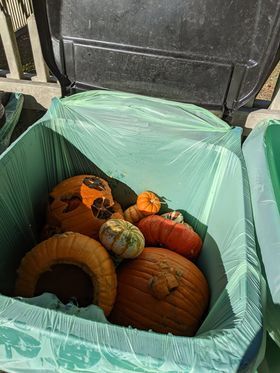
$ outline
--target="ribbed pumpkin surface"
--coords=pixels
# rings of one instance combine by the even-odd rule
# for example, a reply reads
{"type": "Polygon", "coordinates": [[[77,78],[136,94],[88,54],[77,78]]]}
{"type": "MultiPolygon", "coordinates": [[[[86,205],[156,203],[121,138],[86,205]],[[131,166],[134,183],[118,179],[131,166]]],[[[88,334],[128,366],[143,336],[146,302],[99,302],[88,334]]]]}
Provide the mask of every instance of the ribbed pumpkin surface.
{"type": "Polygon", "coordinates": [[[136,259],[126,263],[121,266],[118,272],[118,290],[116,302],[112,312],[110,320],[114,323],[125,326],[131,326],[141,329],[147,330],[151,329],[156,332],[163,333],[171,333],[175,335],[189,336],[193,336],[196,332],[201,322],[201,319],[207,307],[209,299],[209,291],[207,282],[203,274],[193,263],[179,255],[166,249],[156,248],[145,248],[141,255],[136,259]]]}
{"type": "Polygon", "coordinates": [[[101,307],[107,316],[110,312],[114,303],[116,295],[117,281],[114,265],[108,253],[100,243],[86,236],[76,233],[69,232],[64,234],[54,236],[47,240],[42,242],[29,251],[22,260],[18,272],[18,277],[15,291],[17,295],[25,297],[33,297],[36,289],[37,282],[42,274],[46,272],[56,264],[73,264],[81,268],[90,276],[92,281],[94,294],[92,295],[93,303],[101,307]]]}
{"type": "Polygon", "coordinates": [[[138,227],[145,237],[146,245],[155,246],[161,246],[176,252],[185,257],[191,260],[197,258],[200,252],[202,245],[202,240],[198,235],[189,225],[176,222],[157,215],[153,215],[144,218],[138,223],[138,227]]]}
{"type": "Polygon", "coordinates": [[[140,211],[146,215],[155,214],[159,211],[161,207],[161,203],[159,199],[154,193],[147,191],[140,194],[139,195],[137,199],[137,203],[136,203],[139,210],[140,211]]]}
{"type": "Polygon", "coordinates": [[[123,258],[135,258],[143,251],[145,244],[144,236],[138,228],[132,224],[124,220],[118,219],[110,219],[100,227],[99,237],[101,242],[108,250],[112,251],[117,255],[123,258]]]}
{"type": "Polygon", "coordinates": [[[125,220],[131,223],[136,223],[140,221],[141,219],[145,217],[145,214],[141,212],[140,211],[137,206],[138,205],[134,205],[132,206],[131,206],[124,211],[124,216],[125,220]]]}

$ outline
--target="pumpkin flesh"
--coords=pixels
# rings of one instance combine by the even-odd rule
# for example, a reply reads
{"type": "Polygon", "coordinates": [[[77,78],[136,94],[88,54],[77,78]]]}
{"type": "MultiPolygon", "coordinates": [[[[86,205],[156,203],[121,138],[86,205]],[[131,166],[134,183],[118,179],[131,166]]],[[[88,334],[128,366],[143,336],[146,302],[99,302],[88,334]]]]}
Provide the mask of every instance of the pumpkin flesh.
{"type": "MultiPolygon", "coordinates": [[[[96,304],[103,309],[106,316],[110,313],[114,303],[116,295],[117,280],[114,265],[108,253],[100,243],[86,236],[76,233],[68,232],[63,234],[54,236],[45,241],[41,242],[25,255],[21,262],[18,272],[15,291],[16,295],[24,297],[33,297],[36,291],[36,287],[39,280],[42,275],[50,270],[54,265],[63,264],[71,264],[83,269],[91,277],[92,287],[92,293],[90,296],[96,304]]],[[[61,281],[58,277],[56,281],[61,281]]]]}

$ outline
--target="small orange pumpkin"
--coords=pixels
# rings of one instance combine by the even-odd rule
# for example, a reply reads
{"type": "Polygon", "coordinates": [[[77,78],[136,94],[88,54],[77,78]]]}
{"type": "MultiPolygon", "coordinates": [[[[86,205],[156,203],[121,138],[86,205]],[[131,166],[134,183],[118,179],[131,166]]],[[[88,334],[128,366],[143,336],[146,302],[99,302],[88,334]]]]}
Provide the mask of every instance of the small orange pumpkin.
{"type": "Polygon", "coordinates": [[[52,228],[49,230],[55,230],[54,227],[64,232],[71,231],[80,233],[94,238],[98,238],[98,233],[101,226],[108,218],[123,218],[123,213],[120,205],[113,200],[111,189],[106,181],[96,176],[90,175],[78,175],[65,180],[56,186],[50,194],[50,201],[48,209],[47,225],[52,228]]]}
{"type": "Polygon", "coordinates": [[[142,219],[138,224],[138,227],[143,234],[147,245],[160,246],[164,247],[170,250],[174,251],[191,260],[196,259],[200,252],[202,245],[202,241],[198,234],[192,229],[192,227],[185,223],[176,223],[176,222],[157,215],[152,215],[142,219]]]}
{"type": "Polygon", "coordinates": [[[145,248],[139,257],[134,260],[124,263],[119,267],[118,276],[118,288],[116,301],[110,317],[111,322],[124,326],[131,326],[139,329],[150,330],[160,333],[171,333],[175,335],[188,336],[193,336],[199,327],[204,313],[206,311],[209,300],[209,290],[207,282],[201,271],[190,261],[175,253],[165,249],[155,248],[145,248]]]}
{"type": "Polygon", "coordinates": [[[161,207],[161,203],[159,199],[154,193],[147,191],[140,194],[139,195],[137,199],[137,203],[136,203],[139,210],[141,212],[145,215],[149,215],[158,213],[161,207]]]}
{"type": "Polygon", "coordinates": [[[146,215],[139,210],[137,206],[138,205],[135,205],[131,206],[124,211],[124,219],[129,222],[133,224],[134,223],[138,223],[141,219],[145,217],[146,215]]]}
{"type": "Polygon", "coordinates": [[[99,237],[101,242],[105,248],[112,251],[117,255],[122,258],[134,258],[141,254],[144,248],[145,244],[144,236],[137,227],[130,223],[126,221],[118,219],[110,219],[101,226],[99,233],[99,237]]]}
{"type": "Polygon", "coordinates": [[[56,294],[60,300],[65,302],[73,297],[77,298],[79,305],[86,306],[91,303],[95,304],[102,308],[106,316],[110,313],[114,303],[116,295],[117,281],[114,264],[105,248],[99,242],[78,233],[68,232],[61,235],[56,235],[40,243],[27,253],[22,260],[19,268],[15,291],[16,295],[24,297],[32,297],[40,294],[44,292],[51,292],[56,294]],[[90,288],[91,293],[87,294],[90,288]]]}

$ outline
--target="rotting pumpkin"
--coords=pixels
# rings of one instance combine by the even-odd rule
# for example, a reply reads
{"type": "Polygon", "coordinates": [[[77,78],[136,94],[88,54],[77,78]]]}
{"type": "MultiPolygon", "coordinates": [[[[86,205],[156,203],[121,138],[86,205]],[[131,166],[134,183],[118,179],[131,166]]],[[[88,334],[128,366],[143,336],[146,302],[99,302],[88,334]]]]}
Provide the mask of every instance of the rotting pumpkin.
{"type": "MultiPolygon", "coordinates": [[[[25,255],[21,262],[18,272],[15,291],[17,296],[28,297],[32,297],[38,293],[38,286],[43,278],[44,287],[39,286],[41,290],[44,288],[44,292],[53,292],[61,298],[74,297],[79,298],[84,293],[84,289],[74,282],[71,276],[73,273],[73,267],[76,266],[75,277],[78,269],[88,276],[92,284],[91,289],[92,293],[88,295],[92,303],[97,305],[103,309],[105,316],[110,313],[114,303],[116,295],[117,281],[114,264],[105,248],[97,241],[78,233],[68,232],[63,234],[54,236],[45,241],[41,242],[25,255]],[[63,276],[67,277],[69,282],[65,288],[61,289],[59,273],[63,269],[63,276]],[[77,294],[74,294],[73,286],[76,288],[77,294]],[[57,278],[53,278],[52,273],[57,275],[57,278]],[[50,287],[53,291],[49,291],[50,287]]],[[[82,278],[83,285],[85,280],[82,278]]]]}
{"type": "Polygon", "coordinates": [[[123,219],[123,212],[121,206],[113,200],[111,190],[108,184],[104,179],[91,175],[78,175],[64,180],[54,188],[50,194],[50,202],[48,208],[47,225],[44,230],[44,234],[43,239],[48,238],[48,232],[57,231],[64,232],[71,231],[83,234],[93,238],[98,238],[98,233],[101,226],[107,219],[114,218],[123,219]]]}
{"type": "Polygon", "coordinates": [[[209,300],[209,290],[207,282],[202,272],[190,261],[177,254],[166,249],[154,248],[145,248],[139,257],[134,260],[125,263],[119,267],[118,276],[118,288],[116,301],[110,317],[111,322],[124,326],[130,326],[144,330],[152,330],[159,333],[170,333],[180,336],[193,336],[196,332],[201,324],[202,318],[207,308],[209,300]]]}

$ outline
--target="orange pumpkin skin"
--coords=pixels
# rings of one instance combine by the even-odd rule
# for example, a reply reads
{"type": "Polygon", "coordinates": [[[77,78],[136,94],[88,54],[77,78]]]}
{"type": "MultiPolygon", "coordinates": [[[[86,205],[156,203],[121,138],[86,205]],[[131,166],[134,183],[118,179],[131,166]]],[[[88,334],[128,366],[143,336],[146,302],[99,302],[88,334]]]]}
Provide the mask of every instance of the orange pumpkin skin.
{"type": "Polygon", "coordinates": [[[138,223],[141,219],[145,217],[146,215],[139,210],[137,206],[138,205],[135,205],[131,206],[124,211],[124,219],[129,222],[133,224],[136,223],[138,223]]]}
{"type": "Polygon", "coordinates": [[[198,234],[187,224],[177,223],[173,221],[157,215],[156,215],[146,217],[139,222],[138,227],[143,234],[145,238],[146,245],[161,246],[173,251],[191,260],[193,260],[197,258],[200,252],[202,245],[202,241],[198,234]]]}
{"type": "Polygon", "coordinates": [[[116,297],[117,281],[114,264],[105,248],[99,242],[78,233],[68,232],[63,234],[54,236],[36,245],[32,250],[28,252],[22,260],[19,268],[15,291],[16,295],[24,297],[33,297],[35,292],[37,283],[41,275],[50,270],[53,265],[60,264],[73,264],[85,271],[91,278],[93,285],[93,293],[92,295],[93,303],[103,309],[106,316],[110,313],[116,297]]]}
{"type": "Polygon", "coordinates": [[[101,226],[108,218],[123,218],[123,213],[120,205],[113,200],[110,187],[106,181],[98,177],[91,175],[79,175],[65,180],[56,186],[50,194],[51,201],[48,208],[47,224],[51,227],[57,227],[64,232],[71,231],[80,233],[94,238],[98,238],[98,233],[101,226]]]}
{"type": "Polygon", "coordinates": [[[209,300],[209,290],[207,282],[201,271],[190,261],[175,253],[165,249],[159,248],[145,248],[141,255],[136,259],[126,263],[121,266],[117,274],[118,278],[118,288],[116,301],[110,317],[111,322],[124,326],[130,326],[145,330],[152,330],[159,333],[170,333],[180,336],[193,336],[196,332],[201,324],[201,320],[207,308],[209,300]]]}
{"type": "Polygon", "coordinates": [[[137,199],[137,203],[136,203],[139,210],[141,212],[145,215],[149,215],[158,213],[161,207],[161,203],[159,199],[154,193],[147,191],[140,194],[139,195],[137,199]]]}

